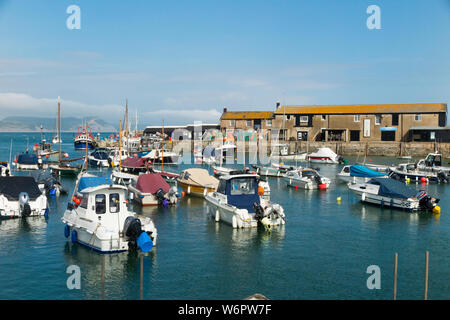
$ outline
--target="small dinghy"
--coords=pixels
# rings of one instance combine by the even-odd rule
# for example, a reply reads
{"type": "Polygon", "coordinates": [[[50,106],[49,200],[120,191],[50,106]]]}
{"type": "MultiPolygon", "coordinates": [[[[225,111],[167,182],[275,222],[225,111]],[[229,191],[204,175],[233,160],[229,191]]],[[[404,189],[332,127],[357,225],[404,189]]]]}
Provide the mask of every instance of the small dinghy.
{"type": "Polygon", "coordinates": [[[98,177],[88,174],[82,174],[78,181],[77,193],[69,204],[62,219],[65,226],[64,233],[66,237],[70,237],[73,243],[78,243],[103,253],[119,252],[138,249],[144,252],[149,252],[157,242],[157,230],[152,220],[148,217],[139,217],[134,213],[129,211],[127,207],[126,194],[127,188],[123,186],[112,184],[107,177],[98,177]]]}
{"type": "Polygon", "coordinates": [[[366,166],[355,164],[357,165],[348,165],[344,166],[340,173],[337,176],[339,180],[348,183],[362,183],[366,182],[375,177],[383,177],[387,178],[389,176],[383,172],[379,172],[366,167],[366,166]]]}
{"type": "Polygon", "coordinates": [[[142,206],[155,206],[160,205],[167,206],[170,204],[176,204],[177,200],[177,190],[175,186],[171,187],[159,173],[149,173],[147,174],[142,174],[132,179],[128,187],[130,198],[142,206]]]}
{"type": "Polygon", "coordinates": [[[402,209],[412,211],[423,210],[436,212],[441,210],[437,205],[440,200],[431,197],[424,191],[418,191],[406,185],[399,181],[389,178],[373,178],[365,183],[350,184],[348,187],[361,201],[387,207],[402,209]]]}
{"type": "Polygon", "coordinates": [[[39,216],[43,216],[48,214],[47,198],[45,194],[43,194],[33,177],[29,176],[0,176],[0,217],[18,217],[39,216]]]}
{"type": "Polygon", "coordinates": [[[47,169],[48,170],[39,170],[32,173],[32,177],[34,178],[40,189],[42,191],[51,196],[58,196],[61,194],[66,194],[67,192],[63,187],[58,179],[53,175],[52,175],[51,171],[47,169]]]}
{"type": "Polygon", "coordinates": [[[204,197],[207,193],[216,191],[219,183],[219,180],[209,174],[208,170],[200,168],[191,168],[183,171],[180,176],[177,180],[178,184],[187,195],[197,196],[204,197]]]}
{"type": "Polygon", "coordinates": [[[317,170],[309,168],[302,168],[294,170],[288,172],[283,176],[283,180],[287,182],[287,185],[297,188],[308,189],[317,189],[326,190],[329,186],[332,181],[328,178],[320,175],[317,170]]]}
{"type": "Polygon", "coordinates": [[[289,153],[289,146],[286,144],[273,144],[272,147],[273,152],[271,153],[270,158],[275,159],[287,161],[302,161],[306,160],[307,154],[306,152],[296,153],[289,153]]]}
{"type": "Polygon", "coordinates": [[[428,171],[423,171],[419,169],[415,163],[405,163],[403,164],[399,164],[395,167],[390,167],[389,172],[389,176],[394,179],[407,182],[424,183],[448,183],[450,179],[448,175],[443,171],[434,171],[436,172],[428,171]]]}
{"type": "Polygon", "coordinates": [[[232,225],[233,228],[244,228],[257,227],[259,224],[269,229],[273,226],[285,224],[285,216],[283,208],[278,204],[274,204],[262,197],[264,190],[259,184],[259,175],[244,173],[240,174],[227,175],[219,177],[219,185],[217,191],[206,194],[205,199],[208,201],[210,214],[213,216],[216,222],[223,221],[228,224],[232,225]]]}
{"type": "Polygon", "coordinates": [[[314,152],[307,156],[307,160],[313,163],[334,164],[343,164],[344,160],[342,156],[338,155],[331,150],[330,148],[324,147],[323,148],[319,148],[316,152],[314,152]]]}

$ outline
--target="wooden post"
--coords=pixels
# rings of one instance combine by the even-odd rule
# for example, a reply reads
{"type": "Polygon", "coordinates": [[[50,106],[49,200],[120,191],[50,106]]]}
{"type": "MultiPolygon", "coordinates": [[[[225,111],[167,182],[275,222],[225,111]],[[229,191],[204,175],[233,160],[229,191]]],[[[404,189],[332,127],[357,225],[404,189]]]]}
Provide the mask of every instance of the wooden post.
{"type": "Polygon", "coordinates": [[[144,255],[142,253],[140,256],[140,300],[143,300],[143,259],[144,255]]]}
{"type": "Polygon", "coordinates": [[[101,300],[104,300],[104,292],[105,274],[105,257],[106,256],[102,255],[101,264],[101,300]]]}
{"type": "Polygon", "coordinates": [[[393,300],[396,300],[397,292],[397,276],[398,258],[398,253],[395,253],[394,256],[394,272],[393,295],[393,300]]]}
{"type": "Polygon", "coordinates": [[[427,300],[428,290],[428,276],[429,258],[429,253],[430,252],[426,251],[425,256],[425,285],[424,300],[427,300]]]}

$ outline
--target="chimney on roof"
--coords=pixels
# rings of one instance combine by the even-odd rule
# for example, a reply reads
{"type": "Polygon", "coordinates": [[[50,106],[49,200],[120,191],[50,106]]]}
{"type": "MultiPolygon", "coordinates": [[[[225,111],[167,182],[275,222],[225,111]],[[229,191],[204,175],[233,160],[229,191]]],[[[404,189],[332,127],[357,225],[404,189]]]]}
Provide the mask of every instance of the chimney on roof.
{"type": "Polygon", "coordinates": [[[223,107],[223,113],[226,113],[227,111],[227,107],[223,107]]]}
{"type": "Polygon", "coordinates": [[[277,110],[280,106],[280,101],[277,101],[276,104],[276,108],[277,110]]]}

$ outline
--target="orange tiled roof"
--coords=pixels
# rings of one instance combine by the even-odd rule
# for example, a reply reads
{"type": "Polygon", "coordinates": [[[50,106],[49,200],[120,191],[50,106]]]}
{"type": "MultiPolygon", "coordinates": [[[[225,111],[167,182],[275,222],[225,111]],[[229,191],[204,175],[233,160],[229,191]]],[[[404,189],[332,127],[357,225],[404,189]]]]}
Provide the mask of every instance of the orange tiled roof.
{"type": "Polygon", "coordinates": [[[447,104],[443,103],[418,103],[416,104],[381,104],[359,105],[332,105],[302,106],[280,106],[275,112],[275,114],[373,114],[377,113],[381,114],[392,113],[429,113],[446,112],[447,108],[447,104]]]}
{"type": "Polygon", "coordinates": [[[221,120],[239,120],[244,119],[248,120],[253,119],[272,119],[274,114],[273,112],[269,111],[252,111],[234,112],[230,112],[226,111],[228,112],[223,113],[221,117],[221,120]]]}

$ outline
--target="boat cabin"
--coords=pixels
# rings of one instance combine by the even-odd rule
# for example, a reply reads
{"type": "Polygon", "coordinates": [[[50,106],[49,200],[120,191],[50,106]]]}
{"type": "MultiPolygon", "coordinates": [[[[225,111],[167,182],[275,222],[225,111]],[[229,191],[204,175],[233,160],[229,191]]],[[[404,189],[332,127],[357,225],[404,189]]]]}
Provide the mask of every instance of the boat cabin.
{"type": "Polygon", "coordinates": [[[433,153],[429,153],[425,159],[425,166],[429,167],[438,166],[442,166],[442,158],[441,154],[433,153]]]}
{"type": "Polygon", "coordinates": [[[243,174],[241,175],[230,175],[222,176],[220,179],[219,185],[217,189],[217,193],[221,194],[227,197],[227,204],[234,206],[240,209],[247,209],[249,213],[254,213],[253,203],[260,204],[260,198],[258,186],[258,176],[251,174],[243,174]]]}

